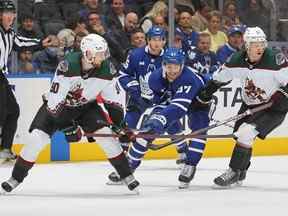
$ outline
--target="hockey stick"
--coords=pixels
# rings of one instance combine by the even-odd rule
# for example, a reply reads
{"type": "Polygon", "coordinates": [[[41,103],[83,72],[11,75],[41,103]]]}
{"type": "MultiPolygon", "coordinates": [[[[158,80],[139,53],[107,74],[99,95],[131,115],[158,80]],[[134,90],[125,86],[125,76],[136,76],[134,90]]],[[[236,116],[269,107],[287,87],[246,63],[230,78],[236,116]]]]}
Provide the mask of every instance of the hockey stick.
{"type": "MultiPolygon", "coordinates": [[[[158,138],[162,138],[162,139],[166,138],[173,139],[182,139],[201,138],[233,138],[234,136],[233,134],[221,135],[214,135],[196,134],[188,134],[168,135],[146,134],[135,134],[134,138],[154,139],[158,138]]],[[[109,137],[118,138],[120,134],[116,134],[100,133],[85,133],[84,136],[91,137],[109,137]]],[[[158,146],[157,144],[156,146],[158,146]]]]}
{"type": "MultiPolygon", "coordinates": [[[[270,102],[259,106],[252,109],[249,109],[242,113],[219,122],[211,125],[207,127],[197,130],[189,134],[191,137],[201,134],[209,130],[220,126],[232,121],[237,121],[245,117],[266,109],[272,106],[273,102],[270,102]]],[[[179,138],[163,144],[156,144],[150,143],[148,144],[148,148],[152,150],[159,150],[166,147],[181,141],[186,138],[179,138]]]]}

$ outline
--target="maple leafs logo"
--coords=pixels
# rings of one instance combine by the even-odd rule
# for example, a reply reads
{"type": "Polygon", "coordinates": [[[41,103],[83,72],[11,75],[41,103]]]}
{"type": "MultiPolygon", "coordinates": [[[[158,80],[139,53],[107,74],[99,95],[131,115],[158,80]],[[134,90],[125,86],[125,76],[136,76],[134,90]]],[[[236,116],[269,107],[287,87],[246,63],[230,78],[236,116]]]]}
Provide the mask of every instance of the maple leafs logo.
{"type": "Polygon", "coordinates": [[[247,77],[245,81],[245,85],[244,89],[246,94],[250,99],[255,100],[259,100],[261,102],[265,102],[266,94],[265,90],[264,90],[260,88],[255,86],[254,82],[248,78],[247,77]]]}

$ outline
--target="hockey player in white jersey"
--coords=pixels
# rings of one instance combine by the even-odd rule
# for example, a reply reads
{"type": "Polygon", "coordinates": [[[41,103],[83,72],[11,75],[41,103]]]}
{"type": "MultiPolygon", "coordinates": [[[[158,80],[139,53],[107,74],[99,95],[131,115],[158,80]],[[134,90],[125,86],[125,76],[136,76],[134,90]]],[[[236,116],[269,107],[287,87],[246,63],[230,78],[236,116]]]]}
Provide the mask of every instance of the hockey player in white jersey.
{"type": "Polygon", "coordinates": [[[288,65],[286,57],[281,53],[274,53],[271,49],[267,48],[267,43],[266,36],[262,29],[258,27],[250,27],[245,30],[244,36],[245,50],[235,53],[229,61],[217,72],[213,75],[213,79],[201,93],[202,99],[208,100],[215,91],[223,84],[231,81],[236,78],[240,79],[242,91],[242,103],[239,114],[244,112],[249,109],[266,103],[271,100],[274,104],[268,109],[261,111],[237,121],[234,127],[234,132],[236,139],[236,144],[233,151],[229,165],[229,169],[221,175],[213,180],[217,186],[223,187],[227,187],[243,181],[246,177],[246,172],[250,165],[253,144],[256,137],[263,139],[273,130],[279,126],[285,118],[288,108],[288,65]]]}
{"type": "MultiPolygon", "coordinates": [[[[123,109],[115,104],[115,83],[113,78],[115,71],[109,58],[110,57],[108,47],[105,39],[98,35],[94,34],[89,34],[82,39],[81,44],[81,52],[73,52],[67,55],[64,61],[60,63],[57,69],[49,92],[46,96],[45,102],[40,108],[33,121],[30,127],[31,141],[24,146],[13,168],[12,175],[8,180],[2,183],[1,188],[4,192],[10,192],[20,184],[28,174],[29,171],[33,166],[40,152],[50,141],[50,137],[56,130],[60,130],[69,126],[76,121],[85,133],[91,133],[98,131],[106,133],[112,133],[111,129],[103,126],[102,122],[107,120],[102,108],[97,103],[96,97],[100,97],[106,99],[106,106],[113,123],[117,124],[123,120],[123,109]]],[[[127,159],[120,145],[116,139],[112,138],[98,138],[97,142],[103,149],[109,161],[124,181],[130,190],[136,191],[139,183],[134,177],[129,167],[127,159]]]]}

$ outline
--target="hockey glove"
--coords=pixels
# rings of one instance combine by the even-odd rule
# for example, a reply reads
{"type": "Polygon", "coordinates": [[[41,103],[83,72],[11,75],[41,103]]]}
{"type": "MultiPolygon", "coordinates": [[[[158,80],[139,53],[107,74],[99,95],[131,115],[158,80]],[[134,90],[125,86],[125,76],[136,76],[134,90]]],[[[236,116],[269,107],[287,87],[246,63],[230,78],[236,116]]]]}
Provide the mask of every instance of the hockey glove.
{"type": "Polygon", "coordinates": [[[81,128],[78,126],[73,126],[66,128],[61,131],[64,133],[64,134],[66,138],[67,142],[77,142],[81,140],[82,136],[81,128]]]}
{"type": "Polygon", "coordinates": [[[119,134],[119,142],[124,143],[134,142],[136,140],[135,135],[132,130],[131,130],[127,128],[123,129],[121,134],[119,134]]]}
{"type": "Polygon", "coordinates": [[[145,122],[143,127],[142,130],[145,131],[147,132],[145,133],[150,133],[163,134],[164,132],[164,130],[166,119],[164,116],[155,114],[153,115],[152,115],[150,119],[149,119],[145,122]]]}
{"type": "Polygon", "coordinates": [[[205,103],[209,103],[212,98],[213,94],[221,87],[231,82],[225,82],[225,83],[214,80],[210,80],[206,85],[206,87],[201,90],[200,91],[197,96],[198,101],[205,103]]]}

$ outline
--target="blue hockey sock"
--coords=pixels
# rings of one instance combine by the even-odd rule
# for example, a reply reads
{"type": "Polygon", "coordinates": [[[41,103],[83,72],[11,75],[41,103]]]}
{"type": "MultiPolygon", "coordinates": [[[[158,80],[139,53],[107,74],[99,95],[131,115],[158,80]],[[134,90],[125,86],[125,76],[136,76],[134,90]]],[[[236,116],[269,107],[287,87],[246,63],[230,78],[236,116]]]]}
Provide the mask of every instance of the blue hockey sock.
{"type": "Polygon", "coordinates": [[[141,161],[145,154],[147,150],[147,141],[141,138],[137,138],[135,142],[131,145],[128,151],[128,158],[129,164],[132,170],[134,170],[140,165],[141,161]]]}
{"type": "Polygon", "coordinates": [[[193,138],[191,142],[189,144],[187,154],[186,164],[187,164],[191,165],[196,166],[202,157],[205,147],[206,140],[193,138]]]}

